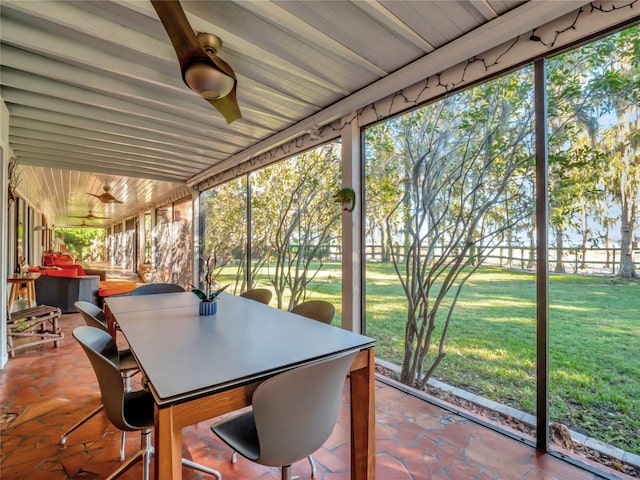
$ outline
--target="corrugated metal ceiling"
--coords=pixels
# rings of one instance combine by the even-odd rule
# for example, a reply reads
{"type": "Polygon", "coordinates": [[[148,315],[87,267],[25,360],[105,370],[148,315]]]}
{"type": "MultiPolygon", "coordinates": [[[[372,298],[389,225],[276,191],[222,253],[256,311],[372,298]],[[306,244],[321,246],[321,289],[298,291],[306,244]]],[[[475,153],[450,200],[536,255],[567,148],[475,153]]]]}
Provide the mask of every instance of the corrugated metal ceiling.
{"type": "MultiPolygon", "coordinates": [[[[181,3],[194,30],[217,34],[225,44],[219,55],[234,68],[238,81],[237,95],[244,118],[228,125],[219,113],[183,84],[175,52],[151,4],[146,1],[1,1],[1,94],[10,112],[10,145],[25,171],[30,190],[43,194],[43,210],[50,212],[50,223],[72,223],[70,216],[104,212],[115,219],[133,215],[139,206],[152,204],[184,190],[186,181],[213,166],[313,116],[456,39],[508,13],[532,13],[530,2],[518,0],[379,1],[185,1],[181,3]],[[101,194],[103,185],[111,185],[113,194],[126,202],[106,207],[85,192],[101,194]]],[[[550,2],[536,8],[556,9],[548,15],[558,15],[587,2],[550,2]]]]}

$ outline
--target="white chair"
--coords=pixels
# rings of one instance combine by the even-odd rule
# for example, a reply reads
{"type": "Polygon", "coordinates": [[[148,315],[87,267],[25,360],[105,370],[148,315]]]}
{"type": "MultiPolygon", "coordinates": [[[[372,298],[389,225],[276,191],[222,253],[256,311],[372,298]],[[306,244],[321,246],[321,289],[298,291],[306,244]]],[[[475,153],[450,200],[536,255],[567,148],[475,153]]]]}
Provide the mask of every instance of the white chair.
{"type": "MultiPolygon", "coordinates": [[[[291,312],[323,323],[330,324],[335,314],[335,306],[329,302],[321,300],[310,300],[299,304],[294,307],[291,312]]],[[[317,474],[317,469],[312,455],[308,455],[308,459],[311,470],[311,477],[315,478],[317,474]]],[[[236,463],[237,459],[237,452],[234,452],[232,456],[231,463],[236,463]]],[[[258,290],[263,290],[269,293],[269,300],[271,296],[271,291],[264,289],[255,289],[258,290]]],[[[251,290],[247,292],[252,292],[251,290]]]]}
{"type": "Polygon", "coordinates": [[[346,376],[357,352],[343,354],[290,370],[269,379],[258,386],[252,398],[252,409],[233,417],[224,419],[211,426],[213,432],[232,448],[246,458],[262,465],[281,467],[282,480],[291,480],[291,465],[295,462],[303,459],[321,447],[329,437],[335,424],[342,400],[342,392],[346,376]]]}

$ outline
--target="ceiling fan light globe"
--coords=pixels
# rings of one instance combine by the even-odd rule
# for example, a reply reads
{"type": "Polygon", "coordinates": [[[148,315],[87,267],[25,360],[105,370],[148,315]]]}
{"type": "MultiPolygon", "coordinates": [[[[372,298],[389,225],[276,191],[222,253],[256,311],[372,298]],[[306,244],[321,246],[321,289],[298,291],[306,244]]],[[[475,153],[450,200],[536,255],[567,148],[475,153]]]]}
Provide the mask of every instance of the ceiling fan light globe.
{"type": "Polygon", "coordinates": [[[188,67],[185,73],[185,80],[188,86],[203,97],[209,100],[214,100],[219,98],[223,98],[229,94],[233,88],[234,84],[234,79],[213,67],[202,63],[198,63],[188,67]]]}

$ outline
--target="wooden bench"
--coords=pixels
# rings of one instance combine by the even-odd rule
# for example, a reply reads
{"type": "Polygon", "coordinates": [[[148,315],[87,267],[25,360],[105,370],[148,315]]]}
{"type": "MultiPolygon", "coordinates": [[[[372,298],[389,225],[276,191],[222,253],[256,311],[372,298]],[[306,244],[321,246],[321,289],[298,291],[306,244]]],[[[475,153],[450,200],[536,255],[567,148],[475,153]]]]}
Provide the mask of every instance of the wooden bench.
{"type": "Polygon", "coordinates": [[[60,344],[59,340],[63,338],[64,334],[60,331],[58,320],[62,315],[61,308],[44,305],[35,307],[11,313],[8,315],[7,328],[7,336],[8,352],[10,357],[14,357],[16,350],[50,342],[54,342],[54,347],[58,348],[60,344]],[[21,339],[19,338],[31,339],[31,341],[19,342],[16,346],[13,339],[21,339]]]}

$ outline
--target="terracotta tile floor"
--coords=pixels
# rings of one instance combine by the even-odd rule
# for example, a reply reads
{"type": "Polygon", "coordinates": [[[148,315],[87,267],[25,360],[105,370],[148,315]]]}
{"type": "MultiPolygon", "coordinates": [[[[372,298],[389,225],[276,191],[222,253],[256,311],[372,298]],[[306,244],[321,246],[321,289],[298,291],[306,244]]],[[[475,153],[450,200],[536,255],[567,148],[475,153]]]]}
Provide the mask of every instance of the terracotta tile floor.
{"type": "MultiPolygon", "coordinates": [[[[102,413],[70,435],[65,446],[59,445],[60,434],[99,404],[98,386],[88,360],[71,335],[72,330],[83,323],[78,315],[65,315],[61,323],[65,334],[61,348],[56,349],[50,344],[19,352],[4,368],[0,376],[2,405],[1,467],[0,476],[3,480],[76,479],[100,479],[118,465],[119,434],[102,413]]],[[[551,456],[539,454],[531,447],[377,381],[376,390],[376,476],[378,480],[468,479],[581,480],[601,478],[551,456]]],[[[275,480],[279,478],[278,470],[258,466],[242,458],[234,465],[229,463],[231,451],[210,432],[210,422],[204,422],[183,430],[183,456],[220,470],[224,479],[248,479],[275,480]]],[[[346,401],[338,423],[328,442],[314,456],[318,464],[319,480],[349,480],[349,417],[346,401]]],[[[308,462],[302,461],[294,466],[294,472],[303,479],[310,478],[308,462]]],[[[139,444],[139,434],[131,433],[127,437],[127,454],[135,452],[139,444]]],[[[121,478],[141,479],[141,468],[139,464],[121,478]]],[[[185,468],[183,477],[187,479],[212,478],[185,468]]]]}

